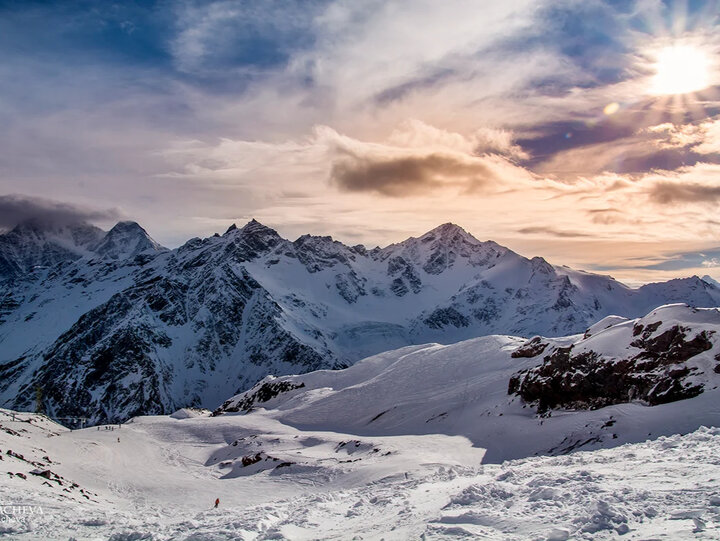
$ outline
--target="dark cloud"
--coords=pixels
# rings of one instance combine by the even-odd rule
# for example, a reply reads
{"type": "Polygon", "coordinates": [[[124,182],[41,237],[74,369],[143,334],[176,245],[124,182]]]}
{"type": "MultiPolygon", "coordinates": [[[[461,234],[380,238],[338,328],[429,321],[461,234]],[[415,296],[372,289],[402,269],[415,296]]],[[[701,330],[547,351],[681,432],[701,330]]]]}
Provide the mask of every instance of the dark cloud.
{"type": "Polygon", "coordinates": [[[375,155],[359,155],[347,149],[337,151],[331,167],[331,182],[344,191],[357,192],[376,192],[384,195],[396,197],[427,192],[442,186],[458,186],[470,191],[496,179],[496,173],[480,158],[458,155],[450,153],[410,154],[399,156],[375,155]]]}
{"type": "Polygon", "coordinates": [[[720,248],[712,248],[701,252],[681,252],[668,255],[664,261],[649,265],[645,265],[638,268],[653,270],[658,270],[677,271],[701,267],[710,268],[720,267],[720,248]]]}
{"type": "MultiPolygon", "coordinates": [[[[521,130],[529,135],[517,138],[516,143],[529,153],[530,158],[520,162],[538,173],[564,175],[589,175],[608,171],[620,174],[641,173],[659,169],[668,170],[701,162],[717,163],[720,159],[718,154],[704,155],[694,152],[694,144],[682,145],[669,145],[672,134],[648,130],[654,126],[666,123],[677,125],[692,125],[718,114],[717,102],[704,100],[698,97],[680,118],[663,100],[655,98],[642,101],[621,109],[613,115],[604,115],[601,110],[590,111],[597,116],[578,121],[560,121],[528,126],[521,130]]],[[[718,94],[720,89],[714,88],[707,91],[709,96],[718,94]]]]}
{"type": "Polygon", "coordinates": [[[525,234],[539,234],[561,238],[591,237],[593,235],[570,230],[561,230],[549,227],[543,227],[539,226],[537,227],[527,227],[516,230],[518,233],[525,234]]]}
{"type": "Polygon", "coordinates": [[[685,203],[717,203],[720,199],[720,186],[711,186],[694,183],[686,183],[665,181],[661,181],[654,184],[649,190],[649,196],[652,201],[662,204],[685,203]]]}
{"type": "Polygon", "coordinates": [[[120,213],[114,209],[100,210],[87,208],[71,204],[39,198],[17,195],[1,195],[0,200],[0,228],[11,228],[20,223],[34,221],[49,225],[66,225],[81,222],[111,220],[118,218],[120,213]]]}

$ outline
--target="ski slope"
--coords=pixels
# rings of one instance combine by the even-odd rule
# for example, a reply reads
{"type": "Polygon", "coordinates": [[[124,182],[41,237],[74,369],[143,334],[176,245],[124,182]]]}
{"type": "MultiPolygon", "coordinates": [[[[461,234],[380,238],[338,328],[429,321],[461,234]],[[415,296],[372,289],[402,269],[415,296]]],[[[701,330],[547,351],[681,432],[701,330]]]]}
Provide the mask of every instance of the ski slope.
{"type": "Polygon", "coordinates": [[[0,411],[0,446],[2,450],[0,496],[3,511],[0,529],[4,539],[28,540],[43,539],[184,540],[217,539],[448,539],[467,538],[501,540],[626,539],[717,539],[720,534],[720,485],[717,474],[720,458],[720,430],[703,428],[684,436],[661,437],[647,442],[556,457],[533,457],[494,464],[482,464],[483,450],[472,446],[467,438],[437,435],[361,437],[326,431],[299,431],[261,413],[247,416],[143,417],[112,431],[93,428],[71,432],[33,414],[19,414],[25,422],[11,421],[7,410],[0,411]],[[63,484],[29,473],[35,469],[53,471],[63,484]],[[242,467],[242,457],[261,453],[261,461],[242,467]],[[12,513],[12,506],[32,505],[34,514],[12,513]],[[8,450],[23,456],[24,460],[6,454],[8,450]],[[216,497],[222,502],[216,510],[212,506],[216,497]]]}

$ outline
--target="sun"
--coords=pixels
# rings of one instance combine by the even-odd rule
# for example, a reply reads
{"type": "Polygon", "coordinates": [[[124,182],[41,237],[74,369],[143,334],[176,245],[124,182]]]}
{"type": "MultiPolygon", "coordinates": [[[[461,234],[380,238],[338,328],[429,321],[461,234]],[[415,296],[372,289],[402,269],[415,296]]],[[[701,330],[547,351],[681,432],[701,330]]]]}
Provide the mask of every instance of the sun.
{"type": "Polygon", "coordinates": [[[656,62],[654,66],[656,73],[652,80],[651,93],[658,95],[670,95],[685,94],[699,91],[710,86],[709,68],[710,64],[708,56],[701,50],[689,45],[676,45],[663,48],[657,53],[656,62]]]}

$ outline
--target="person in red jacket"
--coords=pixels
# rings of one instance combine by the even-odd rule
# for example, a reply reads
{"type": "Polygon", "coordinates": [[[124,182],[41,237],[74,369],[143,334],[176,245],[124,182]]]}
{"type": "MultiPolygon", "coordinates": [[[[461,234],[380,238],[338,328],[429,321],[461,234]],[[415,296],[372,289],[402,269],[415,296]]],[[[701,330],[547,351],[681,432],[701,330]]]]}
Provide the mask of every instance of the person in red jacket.
{"type": "Polygon", "coordinates": [[[218,497],[215,501],[214,507],[216,508],[218,507],[220,502],[219,498],[218,497]]]}

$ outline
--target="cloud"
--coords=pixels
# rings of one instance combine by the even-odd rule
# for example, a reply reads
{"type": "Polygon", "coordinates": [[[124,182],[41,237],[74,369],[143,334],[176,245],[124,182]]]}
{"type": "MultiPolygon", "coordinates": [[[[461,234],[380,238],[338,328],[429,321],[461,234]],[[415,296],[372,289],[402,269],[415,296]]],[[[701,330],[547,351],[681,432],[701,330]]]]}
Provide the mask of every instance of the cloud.
{"type": "Polygon", "coordinates": [[[686,153],[673,148],[658,148],[646,139],[637,137],[629,137],[623,139],[573,148],[559,152],[536,168],[537,172],[552,175],[571,180],[579,176],[596,175],[606,172],[625,174],[637,173],[642,174],[654,169],[670,170],[699,161],[699,158],[689,159],[686,153]]]}
{"type": "MultiPolygon", "coordinates": [[[[477,154],[478,140],[476,135],[466,138],[459,134],[440,130],[420,122],[410,122],[394,132],[386,143],[369,143],[341,135],[327,127],[317,128],[318,140],[327,145],[331,165],[329,174],[331,184],[344,192],[372,192],[387,196],[398,197],[428,193],[440,188],[453,188],[458,191],[469,192],[512,185],[530,179],[531,173],[515,165],[506,158],[495,154],[477,154]]],[[[512,152],[509,138],[496,142],[487,137],[486,146],[500,146],[512,152]]]]}
{"type": "Polygon", "coordinates": [[[649,133],[662,135],[661,139],[657,140],[656,144],[662,148],[670,148],[685,149],[690,152],[701,155],[720,154],[720,117],[715,117],[697,123],[683,124],[675,124],[668,122],[649,127],[645,131],[649,133]]]}
{"type": "Polygon", "coordinates": [[[322,2],[309,0],[301,3],[267,0],[261,3],[226,0],[211,2],[190,0],[175,5],[175,34],[170,41],[169,48],[175,67],[184,74],[202,77],[224,78],[231,74],[256,76],[267,70],[282,68],[290,61],[292,55],[314,43],[312,21],[322,7],[322,2]]]}
{"type": "Polygon", "coordinates": [[[400,147],[411,148],[444,149],[451,151],[456,151],[471,155],[494,154],[503,155],[513,159],[525,159],[530,156],[518,145],[514,141],[514,135],[511,130],[494,128],[485,126],[477,128],[466,136],[462,134],[433,126],[418,119],[407,119],[394,129],[388,138],[386,143],[400,147]]]}
{"type": "Polygon", "coordinates": [[[677,203],[716,203],[720,198],[720,186],[714,185],[708,185],[697,183],[691,183],[668,181],[659,181],[650,187],[648,191],[650,199],[654,202],[665,205],[677,203]]]}
{"type": "Polygon", "coordinates": [[[704,122],[700,125],[702,132],[702,137],[700,142],[697,146],[693,147],[693,151],[700,154],[720,154],[720,118],[716,118],[710,121],[704,122]]]}
{"type": "Polygon", "coordinates": [[[598,209],[590,209],[586,211],[590,217],[592,222],[595,223],[607,225],[626,221],[621,211],[613,208],[602,208],[598,209]]]}
{"type": "Polygon", "coordinates": [[[371,191],[390,196],[402,196],[425,192],[444,186],[464,186],[475,189],[497,179],[492,172],[482,161],[463,158],[447,153],[436,153],[421,155],[390,156],[368,155],[363,156],[347,150],[337,150],[331,170],[331,181],[343,191],[371,191]]]}
{"type": "Polygon", "coordinates": [[[671,270],[676,271],[686,269],[695,269],[716,267],[720,266],[720,250],[716,247],[698,252],[680,252],[669,254],[666,256],[664,261],[648,265],[637,267],[642,269],[671,270]]]}
{"type": "Polygon", "coordinates": [[[113,220],[118,218],[120,214],[118,210],[114,209],[101,210],[84,207],[78,205],[40,198],[21,195],[1,195],[0,200],[0,228],[8,229],[26,221],[36,221],[44,224],[56,226],[74,224],[79,222],[113,220]]]}
{"type": "Polygon", "coordinates": [[[570,238],[591,237],[594,235],[571,230],[557,229],[552,227],[532,226],[530,227],[525,227],[517,230],[518,233],[532,235],[544,235],[561,238],[570,238]]]}
{"type": "MultiPolygon", "coordinates": [[[[675,124],[671,122],[656,124],[657,118],[667,116],[664,103],[651,100],[645,100],[612,114],[583,122],[560,122],[536,125],[534,133],[527,137],[520,137],[516,142],[531,154],[531,159],[520,162],[538,172],[572,180],[577,177],[609,172],[616,173],[643,174],[653,170],[673,170],[701,162],[716,163],[720,161],[720,119],[684,124],[675,124]]],[[[702,118],[718,108],[710,102],[698,102],[689,103],[693,114],[702,118]]]]}
{"type": "Polygon", "coordinates": [[[652,134],[659,134],[664,137],[656,141],[656,144],[662,148],[683,148],[695,145],[703,141],[702,128],[698,126],[690,124],[684,125],[678,125],[668,122],[657,125],[648,127],[645,131],[652,134]]]}

